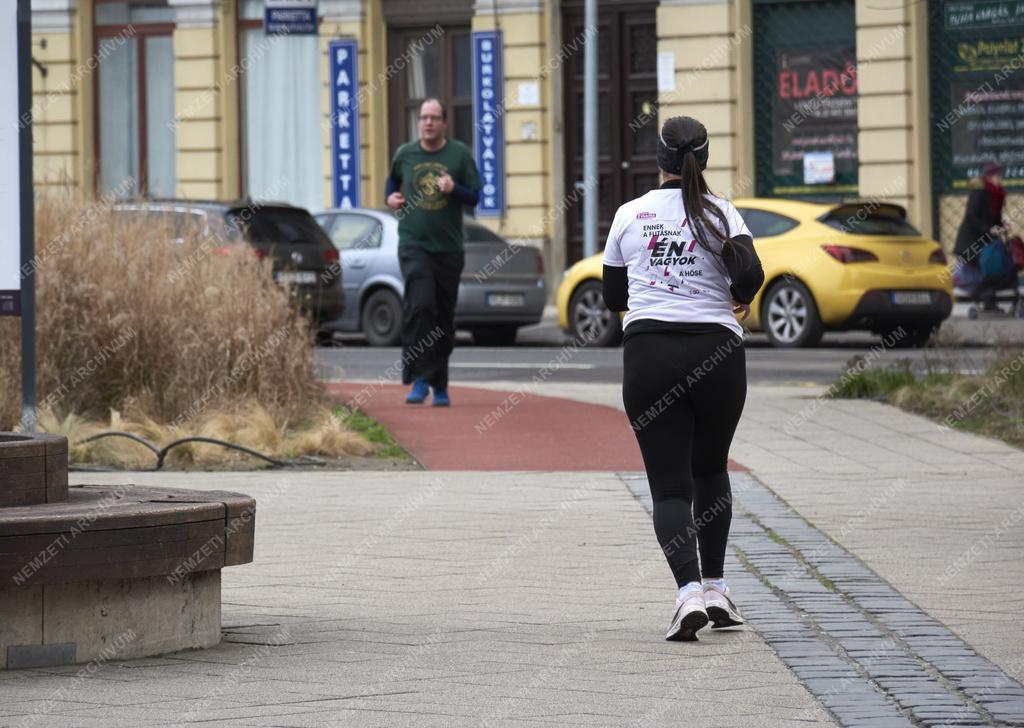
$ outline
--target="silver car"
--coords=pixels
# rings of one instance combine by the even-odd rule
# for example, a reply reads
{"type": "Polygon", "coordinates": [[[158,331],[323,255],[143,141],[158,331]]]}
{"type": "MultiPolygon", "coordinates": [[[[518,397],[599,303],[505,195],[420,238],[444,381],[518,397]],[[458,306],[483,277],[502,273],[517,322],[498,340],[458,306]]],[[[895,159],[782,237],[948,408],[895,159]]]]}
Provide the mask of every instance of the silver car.
{"type": "MultiPolygon", "coordinates": [[[[465,266],[460,284],[456,313],[456,328],[470,330],[477,344],[503,346],[514,344],[518,327],[539,323],[547,297],[542,254],[537,248],[527,245],[514,245],[472,219],[465,219],[465,266]]],[[[400,343],[403,283],[398,260],[398,220],[391,212],[357,208],[328,210],[314,215],[341,254],[345,308],[343,317],[331,323],[331,327],[342,332],[363,332],[369,344],[376,346],[394,346],[400,343]]]]}

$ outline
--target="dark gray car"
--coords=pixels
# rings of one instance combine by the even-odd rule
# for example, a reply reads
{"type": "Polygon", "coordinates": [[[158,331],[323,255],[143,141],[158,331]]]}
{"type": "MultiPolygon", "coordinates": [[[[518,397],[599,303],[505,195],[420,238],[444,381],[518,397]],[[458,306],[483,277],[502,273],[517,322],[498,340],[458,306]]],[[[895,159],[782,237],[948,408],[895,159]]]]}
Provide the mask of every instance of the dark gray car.
{"type": "MultiPolygon", "coordinates": [[[[533,246],[512,244],[477,222],[467,218],[464,224],[466,261],[460,285],[456,314],[456,327],[471,330],[475,343],[487,345],[512,345],[519,327],[539,323],[547,297],[542,254],[533,246]]],[[[365,209],[326,210],[315,215],[341,253],[344,270],[345,315],[331,325],[339,331],[362,332],[372,346],[394,346],[400,342],[403,284],[398,261],[398,221],[391,212],[365,209]]]]}
{"type": "Polygon", "coordinates": [[[141,217],[146,223],[166,226],[180,243],[187,232],[200,235],[204,241],[213,241],[217,246],[240,243],[250,245],[259,257],[271,259],[274,279],[287,288],[320,328],[332,328],[327,325],[344,313],[343,279],[338,252],[321,228],[307,210],[282,203],[243,201],[227,202],[174,199],[158,199],[116,202],[111,210],[120,217],[141,217]]]}

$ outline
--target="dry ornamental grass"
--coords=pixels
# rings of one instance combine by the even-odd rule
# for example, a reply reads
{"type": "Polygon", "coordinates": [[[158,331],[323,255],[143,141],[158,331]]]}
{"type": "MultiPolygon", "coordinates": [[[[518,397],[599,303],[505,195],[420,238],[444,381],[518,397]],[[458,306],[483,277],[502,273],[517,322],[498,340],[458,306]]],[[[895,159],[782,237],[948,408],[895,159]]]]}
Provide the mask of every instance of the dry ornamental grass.
{"type": "MultiPolygon", "coordinates": [[[[137,216],[114,215],[100,202],[85,207],[72,204],[67,195],[36,199],[37,385],[42,424],[65,430],[72,426],[83,432],[116,425],[161,439],[169,436],[218,432],[281,453],[289,452],[300,429],[308,450],[329,454],[366,454],[370,445],[356,435],[342,436],[325,406],[324,394],[314,375],[312,328],[272,278],[269,261],[256,259],[247,245],[203,237],[199,230],[185,231],[183,244],[174,242],[176,233],[137,216]]],[[[0,328],[0,429],[13,429],[20,418],[20,342],[18,318],[2,318],[0,328]]]]}

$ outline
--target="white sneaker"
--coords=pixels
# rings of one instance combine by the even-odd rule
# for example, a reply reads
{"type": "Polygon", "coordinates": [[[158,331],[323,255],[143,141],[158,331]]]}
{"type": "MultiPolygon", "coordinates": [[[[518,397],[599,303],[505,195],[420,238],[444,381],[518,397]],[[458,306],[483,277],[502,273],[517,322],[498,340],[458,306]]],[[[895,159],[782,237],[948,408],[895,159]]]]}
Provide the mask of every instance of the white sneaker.
{"type": "Polygon", "coordinates": [[[702,591],[694,589],[688,592],[685,599],[676,599],[676,610],[666,636],[666,640],[673,641],[694,641],[698,640],[696,632],[709,623],[709,616],[705,609],[704,597],[702,591]]]}
{"type": "Polygon", "coordinates": [[[718,629],[727,627],[743,625],[744,621],[735,603],[732,601],[728,585],[724,586],[724,591],[712,584],[703,584],[703,594],[707,615],[713,623],[712,629],[718,629]]]}

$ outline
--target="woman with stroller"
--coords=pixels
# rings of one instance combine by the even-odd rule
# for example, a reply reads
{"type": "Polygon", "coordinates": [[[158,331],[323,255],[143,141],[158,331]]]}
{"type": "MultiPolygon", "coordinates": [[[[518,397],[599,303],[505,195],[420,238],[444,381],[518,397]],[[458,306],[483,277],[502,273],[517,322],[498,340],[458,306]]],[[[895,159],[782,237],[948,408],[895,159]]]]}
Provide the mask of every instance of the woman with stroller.
{"type": "Polygon", "coordinates": [[[971,180],[968,185],[971,191],[968,198],[965,214],[957,235],[954,252],[958,260],[958,273],[956,283],[969,291],[972,298],[983,300],[985,311],[997,311],[996,291],[1005,288],[1016,288],[1017,274],[1003,241],[1006,231],[1003,219],[1003,210],[1006,199],[1006,191],[1003,185],[1003,169],[997,162],[988,162],[983,167],[980,176],[971,180]],[[988,246],[1001,246],[1000,250],[988,246]]]}

